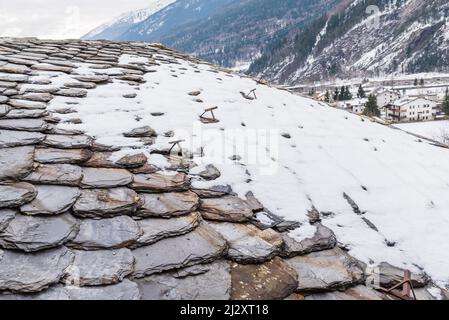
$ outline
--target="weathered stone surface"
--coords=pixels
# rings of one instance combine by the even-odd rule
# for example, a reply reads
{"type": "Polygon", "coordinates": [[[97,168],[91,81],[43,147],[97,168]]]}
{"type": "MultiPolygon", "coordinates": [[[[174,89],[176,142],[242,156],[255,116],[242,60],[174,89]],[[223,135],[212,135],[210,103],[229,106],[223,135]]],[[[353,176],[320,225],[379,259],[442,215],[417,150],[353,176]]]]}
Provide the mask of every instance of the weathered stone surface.
{"type": "Polygon", "coordinates": [[[89,89],[94,89],[96,88],[96,84],[92,82],[73,82],[69,83],[65,83],[64,86],[68,88],[72,88],[89,89]]]}
{"type": "Polygon", "coordinates": [[[207,165],[205,170],[199,173],[199,176],[206,180],[214,180],[220,177],[221,175],[220,171],[214,166],[214,165],[211,164],[207,165]]]}
{"type": "Polygon", "coordinates": [[[223,261],[218,261],[205,265],[199,265],[168,273],[153,275],[152,276],[136,280],[138,284],[143,300],[229,300],[231,295],[231,279],[229,262],[223,261]]]}
{"type": "Polygon", "coordinates": [[[382,294],[373,289],[360,285],[355,287],[347,289],[346,291],[342,292],[335,291],[333,292],[316,293],[305,297],[305,300],[336,300],[340,301],[345,300],[383,300],[384,298],[382,294]]]}
{"type": "Polygon", "coordinates": [[[53,99],[53,95],[49,93],[25,93],[17,96],[13,96],[12,98],[21,100],[25,100],[39,102],[45,102],[45,103],[50,101],[53,99]]]}
{"type": "Polygon", "coordinates": [[[59,186],[37,185],[34,187],[38,193],[35,199],[31,202],[21,207],[20,211],[25,214],[30,215],[56,215],[65,212],[70,209],[78,197],[80,193],[78,188],[59,186]]]}
{"type": "Polygon", "coordinates": [[[42,132],[49,128],[48,124],[44,121],[45,120],[40,119],[0,119],[0,129],[13,130],[25,131],[36,132],[42,132]]]}
{"type": "Polygon", "coordinates": [[[36,197],[37,193],[33,185],[22,182],[17,183],[10,183],[0,184],[0,208],[4,208],[17,207],[22,205],[31,201],[36,197]]]}
{"type": "Polygon", "coordinates": [[[137,212],[137,215],[143,217],[163,217],[167,218],[184,215],[194,211],[198,208],[199,200],[198,196],[194,193],[189,191],[184,192],[180,192],[156,194],[139,194],[142,201],[142,205],[137,212]]]}
{"type": "Polygon", "coordinates": [[[73,207],[74,212],[78,215],[85,217],[106,217],[134,213],[137,207],[139,200],[139,196],[133,190],[125,188],[115,188],[113,189],[104,189],[82,190],[80,196],[73,207]]]}
{"type": "Polygon", "coordinates": [[[81,82],[86,82],[98,84],[108,82],[110,79],[110,77],[106,75],[94,75],[90,76],[78,76],[73,78],[81,82]]]}
{"type": "MultiPolygon", "coordinates": [[[[383,262],[376,267],[378,268],[372,268],[372,275],[377,279],[379,279],[379,282],[382,287],[389,288],[397,284],[403,280],[404,276],[404,269],[398,268],[389,264],[385,262],[383,262]]],[[[429,276],[423,272],[419,273],[419,274],[412,272],[411,277],[412,283],[415,288],[419,288],[424,287],[430,282],[429,276]]]]}
{"type": "Polygon", "coordinates": [[[0,117],[2,117],[6,115],[10,110],[11,109],[10,106],[3,104],[4,103],[8,101],[9,99],[5,97],[0,96],[0,117]]]}
{"type": "Polygon", "coordinates": [[[6,63],[8,64],[2,65],[0,67],[0,72],[3,72],[17,74],[26,74],[31,72],[31,70],[26,66],[18,64],[6,63]]]}
{"type": "Polygon", "coordinates": [[[126,170],[122,169],[96,168],[83,168],[83,178],[81,182],[81,186],[87,188],[107,188],[114,187],[125,186],[129,184],[133,181],[133,175],[126,170]]]}
{"type": "Polygon", "coordinates": [[[78,250],[74,250],[75,258],[73,264],[68,268],[64,279],[64,283],[79,286],[101,286],[119,283],[128,275],[133,271],[134,257],[130,250],[123,248],[124,249],[112,250],[84,251],[78,250]]]}
{"type": "Polygon", "coordinates": [[[297,272],[299,282],[297,290],[299,293],[304,292],[309,292],[326,291],[346,288],[362,282],[364,278],[364,265],[350,256],[342,250],[337,247],[331,250],[322,251],[318,252],[314,252],[304,256],[298,256],[285,261],[297,272]]]}
{"type": "Polygon", "coordinates": [[[38,118],[43,117],[48,115],[48,111],[41,109],[13,109],[4,117],[7,119],[19,119],[34,118],[38,118]]]}
{"type": "Polygon", "coordinates": [[[166,238],[182,235],[194,230],[199,224],[201,220],[201,216],[196,212],[187,215],[175,218],[168,219],[154,218],[138,221],[138,223],[143,232],[142,236],[137,240],[136,247],[141,246],[149,245],[166,238]]]}
{"type": "Polygon", "coordinates": [[[117,216],[119,217],[98,220],[86,219],[81,222],[78,235],[71,241],[69,245],[77,249],[85,249],[89,250],[104,249],[115,249],[127,247],[136,242],[137,239],[142,235],[142,231],[139,226],[138,223],[128,216],[117,216]]]}
{"type": "Polygon", "coordinates": [[[111,160],[109,160],[112,154],[111,152],[94,152],[89,160],[85,163],[84,162],[84,166],[88,167],[101,168],[117,168],[118,166],[111,160]]]}
{"type": "Polygon", "coordinates": [[[84,135],[59,135],[48,135],[44,143],[45,144],[52,147],[66,149],[70,149],[89,148],[92,144],[92,138],[84,135]]]}
{"type": "Polygon", "coordinates": [[[253,212],[260,212],[264,210],[264,207],[262,203],[257,199],[253,193],[253,192],[250,191],[245,194],[246,200],[247,205],[250,207],[253,212]]]}
{"type": "Polygon", "coordinates": [[[52,284],[57,283],[63,275],[65,270],[73,260],[73,254],[65,247],[61,247],[56,249],[43,251],[35,254],[28,254],[6,250],[0,250],[0,291],[21,292],[36,292],[46,288],[52,284]]]}
{"type": "Polygon", "coordinates": [[[226,242],[212,229],[204,225],[200,225],[193,231],[187,234],[172,238],[167,238],[148,246],[136,249],[133,253],[136,259],[134,277],[138,278],[168,270],[177,269],[197,264],[201,264],[211,262],[221,256],[226,249],[226,242]]]}
{"type": "Polygon", "coordinates": [[[275,216],[270,213],[270,212],[266,211],[262,211],[256,213],[251,222],[252,223],[262,230],[275,227],[280,221],[281,218],[275,216]]]}
{"type": "Polygon", "coordinates": [[[316,224],[316,231],[313,237],[299,240],[300,241],[295,240],[295,236],[292,233],[301,235],[301,228],[290,233],[284,233],[282,236],[285,244],[281,253],[281,257],[291,257],[299,255],[303,255],[312,252],[326,250],[331,249],[335,247],[337,242],[336,238],[333,232],[328,228],[320,224],[316,224]]]}
{"type": "Polygon", "coordinates": [[[46,148],[36,148],[34,157],[35,161],[46,164],[77,164],[82,163],[90,159],[92,152],[86,149],[68,149],[46,148]]]}
{"type": "Polygon", "coordinates": [[[17,74],[9,74],[1,73],[0,76],[0,81],[11,82],[24,82],[28,80],[28,76],[27,75],[17,74]]]}
{"type": "Polygon", "coordinates": [[[250,220],[254,215],[254,214],[249,205],[243,200],[237,197],[233,196],[227,196],[219,198],[212,198],[202,199],[200,207],[202,214],[205,219],[212,220],[234,222],[246,222],[250,220]]]}
{"type": "Polygon", "coordinates": [[[77,89],[71,88],[73,89],[62,89],[55,93],[55,95],[69,97],[79,98],[83,98],[87,96],[87,91],[82,89],[77,89]]]}
{"type": "Polygon", "coordinates": [[[138,153],[140,154],[128,155],[123,157],[117,161],[116,162],[117,165],[121,167],[128,168],[137,168],[142,166],[146,164],[148,160],[146,156],[142,153],[138,153]]]}
{"type": "Polygon", "coordinates": [[[149,126],[144,126],[132,130],[128,132],[123,134],[126,137],[138,138],[139,137],[153,137],[157,136],[156,132],[149,126]]]}
{"type": "Polygon", "coordinates": [[[15,108],[20,109],[46,109],[46,104],[44,103],[30,101],[17,99],[12,99],[8,101],[8,104],[15,108]]]}
{"type": "Polygon", "coordinates": [[[132,183],[132,188],[140,192],[148,192],[153,193],[166,192],[183,191],[188,189],[190,182],[187,176],[183,173],[178,173],[174,175],[167,175],[155,173],[156,174],[135,175],[133,185],[132,183]]]}
{"type": "Polygon", "coordinates": [[[294,292],[297,287],[297,273],[287,263],[277,257],[272,260],[263,264],[257,265],[243,265],[235,263],[231,263],[232,290],[231,297],[234,300],[274,300],[286,298],[294,292]]]}
{"type": "Polygon", "coordinates": [[[75,236],[77,231],[77,224],[75,218],[69,214],[66,214],[54,217],[34,217],[21,215],[17,214],[7,227],[0,235],[0,247],[7,249],[13,249],[22,250],[26,252],[32,252],[60,246],[75,236]]]}
{"type": "Polygon", "coordinates": [[[13,179],[20,178],[26,175],[31,172],[33,166],[34,146],[22,146],[20,147],[8,148],[4,148],[0,149],[0,180],[3,180],[9,178],[13,179]]]}
{"type": "Polygon", "coordinates": [[[71,186],[78,186],[82,178],[82,170],[80,167],[68,164],[40,164],[34,171],[24,178],[24,180],[35,183],[44,184],[66,185],[71,186]]]}
{"type": "Polygon", "coordinates": [[[252,225],[237,224],[231,223],[208,223],[208,225],[216,231],[227,241],[229,248],[227,252],[227,257],[240,263],[259,263],[270,260],[279,253],[283,243],[282,238],[280,234],[271,229],[267,229],[263,231],[252,225]]]}
{"type": "Polygon", "coordinates": [[[0,209],[0,233],[6,228],[11,220],[14,219],[15,215],[15,211],[7,209],[0,209]]]}
{"type": "Polygon", "coordinates": [[[192,191],[196,193],[201,198],[215,198],[233,194],[232,193],[232,188],[228,185],[223,186],[217,185],[218,186],[213,186],[207,189],[192,188],[192,191]]]}
{"type": "Polygon", "coordinates": [[[57,72],[70,73],[72,72],[72,68],[60,66],[52,65],[54,64],[43,63],[39,63],[31,66],[31,69],[41,71],[52,71],[57,72]]]}

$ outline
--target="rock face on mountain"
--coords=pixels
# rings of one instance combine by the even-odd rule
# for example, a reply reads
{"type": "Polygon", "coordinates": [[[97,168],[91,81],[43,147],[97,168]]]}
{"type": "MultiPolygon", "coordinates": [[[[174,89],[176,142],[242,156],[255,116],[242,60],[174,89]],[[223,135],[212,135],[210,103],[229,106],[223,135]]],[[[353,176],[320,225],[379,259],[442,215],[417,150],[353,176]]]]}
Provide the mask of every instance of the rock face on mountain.
{"type": "Polygon", "coordinates": [[[366,1],[341,1],[341,4],[303,29],[289,34],[285,39],[265,51],[249,68],[249,74],[261,76],[275,82],[285,84],[295,84],[309,80],[329,79],[333,77],[380,76],[384,74],[449,71],[449,61],[447,57],[449,45],[447,16],[449,9],[449,3],[444,0],[427,1],[421,0],[398,1],[382,0],[368,0],[366,1]]]}

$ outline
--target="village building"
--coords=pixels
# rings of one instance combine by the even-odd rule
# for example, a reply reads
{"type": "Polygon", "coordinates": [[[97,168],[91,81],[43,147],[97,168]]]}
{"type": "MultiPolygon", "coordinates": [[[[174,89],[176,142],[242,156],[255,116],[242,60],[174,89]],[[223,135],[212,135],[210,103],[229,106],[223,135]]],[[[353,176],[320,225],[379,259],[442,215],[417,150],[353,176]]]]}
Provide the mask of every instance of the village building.
{"type": "Polygon", "coordinates": [[[380,86],[380,88],[373,90],[372,94],[376,96],[377,100],[377,103],[380,109],[388,105],[401,98],[401,94],[398,91],[384,88],[380,86]]]}
{"type": "Polygon", "coordinates": [[[407,97],[398,100],[386,106],[387,112],[387,120],[391,120],[397,122],[424,121],[435,120],[436,114],[436,108],[437,104],[434,100],[423,97],[413,98],[407,97]]]}
{"type": "Polygon", "coordinates": [[[338,108],[346,110],[356,114],[362,114],[365,108],[365,105],[368,99],[364,98],[356,98],[358,99],[354,99],[345,101],[340,101],[336,104],[338,108]]]}

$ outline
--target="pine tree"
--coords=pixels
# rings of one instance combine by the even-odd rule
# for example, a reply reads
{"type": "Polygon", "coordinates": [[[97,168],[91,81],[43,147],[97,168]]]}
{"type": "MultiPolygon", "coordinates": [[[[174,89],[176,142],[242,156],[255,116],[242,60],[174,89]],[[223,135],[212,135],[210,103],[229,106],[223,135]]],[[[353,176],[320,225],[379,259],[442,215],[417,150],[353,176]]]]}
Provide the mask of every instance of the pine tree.
{"type": "Polygon", "coordinates": [[[416,78],[415,77],[414,84],[415,87],[418,86],[418,79],[416,78]]]}
{"type": "Polygon", "coordinates": [[[346,86],[345,88],[345,92],[344,94],[345,100],[350,100],[352,99],[352,95],[350,91],[349,86],[346,86]]]}
{"type": "Polygon", "coordinates": [[[446,91],[445,97],[443,103],[443,108],[442,106],[443,111],[447,117],[448,115],[449,117],[449,88],[447,88],[446,91]]]}
{"type": "Polygon", "coordinates": [[[324,95],[324,100],[326,103],[330,103],[331,102],[331,98],[329,90],[326,90],[325,97],[324,95]]]}
{"type": "Polygon", "coordinates": [[[424,79],[421,79],[420,81],[420,85],[423,86],[424,86],[425,82],[424,83],[424,79]]]}
{"type": "Polygon", "coordinates": [[[365,104],[365,108],[363,114],[367,116],[380,116],[380,111],[377,104],[377,99],[374,95],[370,95],[369,94],[367,103],[365,104]]]}
{"type": "Polygon", "coordinates": [[[336,88],[334,92],[333,99],[335,101],[339,101],[339,96],[340,96],[338,88],[336,88]]]}
{"type": "Polygon", "coordinates": [[[342,86],[340,90],[339,99],[337,100],[341,101],[344,101],[345,99],[345,86],[342,86]]]}
{"type": "Polygon", "coordinates": [[[358,98],[365,98],[366,96],[366,94],[364,90],[362,85],[360,84],[358,91],[358,95],[357,93],[358,98]]]}

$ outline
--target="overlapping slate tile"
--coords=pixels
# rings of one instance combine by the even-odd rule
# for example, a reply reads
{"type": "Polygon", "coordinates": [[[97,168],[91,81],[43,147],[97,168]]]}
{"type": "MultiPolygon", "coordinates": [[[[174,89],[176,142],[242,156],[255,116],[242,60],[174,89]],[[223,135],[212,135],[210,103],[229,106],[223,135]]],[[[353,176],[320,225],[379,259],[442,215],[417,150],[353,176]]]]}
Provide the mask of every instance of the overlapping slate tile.
{"type": "Polygon", "coordinates": [[[116,161],[115,164],[121,167],[126,168],[132,169],[134,168],[138,168],[146,164],[148,160],[146,156],[142,153],[137,153],[139,154],[127,155],[125,156],[116,161]]]}
{"type": "Polygon", "coordinates": [[[137,191],[142,192],[156,193],[165,192],[183,191],[188,189],[190,182],[187,176],[183,173],[178,173],[173,175],[156,173],[155,174],[135,175],[133,185],[132,183],[132,188],[137,191]]]}
{"type": "Polygon", "coordinates": [[[156,131],[149,126],[144,126],[142,127],[136,128],[130,131],[123,134],[125,137],[136,138],[149,137],[153,137],[157,136],[156,131]]]}
{"type": "Polygon", "coordinates": [[[154,275],[144,278],[135,280],[138,284],[143,300],[229,300],[231,296],[231,279],[229,262],[221,260],[210,264],[194,266],[172,272],[154,275]]]}
{"type": "MultiPolygon", "coordinates": [[[[69,149],[47,148],[36,148],[35,151],[34,160],[41,163],[48,164],[77,164],[82,163],[87,161],[91,158],[92,154],[91,150],[85,149],[69,149]]],[[[0,137],[1,140],[1,134],[0,137]]]]}
{"type": "Polygon", "coordinates": [[[37,194],[36,198],[32,201],[22,206],[20,210],[23,214],[30,215],[55,215],[63,213],[70,209],[80,195],[80,192],[78,188],[62,186],[42,185],[36,185],[35,187],[37,194]]]}
{"type": "Polygon", "coordinates": [[[0,184],[0,208],[7,208],[18,207],[22,205],[30,202],[36,197],[37,193],[36,189],[31,184],[22,182],[16,183],[6,183],[0,184]]]}
{"type": "Polygon", "coordinates": [[[140,198],[133,190],[126,188],[115,188],[111,189],[102,189],[82,190],[80,196],[73,207],[73,210],[77,215],[85,217],[107,217],[134,213],[139,204],[140,198]]]}
{"type": "Polygon", "coordinates": [[[91,251],[73,250],[75,257],[73,264],[67,269],[64,279],[64,283],[79,286],[102,286],[121,282],[125,276],[129,275],[133,270],[134,259],[133,255],[129,249],[122,248],[117,250],[103,250],[91,251]]]}
{"type": "Polygon", "coordinates": [[[210,198],[202,199],[201,202],[200,209],[204,218],[210,220],[222,221],[235,222],[246,222],[250,220],[254,215],[253,211],[247,202],[235,196],[225,196],[220,198],[210,198]]]}
{"type": "Polygon", "coordinates": [[[138,223],[143,232],[143,233],[139,238],[134,246],[144,246],[152,244],[165,238],[173,237],[185,234],[195,229],[201,221],[201,217],[198,211],[184,216],[167,219],[157,218],[151,218],[138,221],[138,223]]]}
{"type": "Polygon", "coordinates": [[[129,184],[133,181],[133,175],[129,171],[122,169],[98,168],[83,168],[83,178],[81,182],[81,186],[85,188],[109,188],[116,187],[125,186],[129,184]]]}
{"type": "Polygon", "coordinates": [[[7,227],[9,223],[15,216],[16,212],[12,210],[8,209],[0,209],[0,233],[7,227]]]}
{"type": "Polygon", "coordinates": [[[227,248],[226,243],[213,229],[204,225],[200,225],[193,231],[187,234],[172,238],[166,238],[149,246],[138,248],[133,251],[136,260],[135,265],[134,277],[139,278],[164,271],[181,268],[193,265],[206,263],[214,261],[222,255],[227,248]]]}
{"type": "Polygon", "coordinates": [[[231,264],[232,287],[231,296],[232,300],[276,300],[285,298],[294,292],[298,284],[298,276],[293,268],[280,258],[277,257],[272,260],[258,265],[245,265],[234,263],[231,264]]]}
{"type": "Polygon", "coordinates": [[[220,234],[227,242],[229,246],[227,257],[240,263],[261,263],[270,260],[279,253],[283,244],[282,238],[280,234],[271,229],[267,229],[263,231],[252,225],[246,224],[238,224],[222,222],[218,223],[209,223],[207,224],[220,234]]]}
{"type": "Polygon", "coordinates": [[[192,187],[191,190],[197,194],[201,198],[216,198],[225,196],[233,194],[232,189],[229,185],[216,185],[218,186],[213,186],[209,188],[205,189],[203,189],[192,187]]]}
{"type": "Polygon", "coordinates": [[[34,217],[17,214],[0,235],[0,248],[20,250],[27,252],[32,252],[57,247],[65,243],[71,239],[76,235],[78,229],[76,220],[70,214],[66,214],[54,217],[34,217]]]}
{"type": "MultiPolygon", "coordinates": [[[[303,255],[312,252],[325,250],[334,248],[337,242],[335,235],[330,229],[326,227],[321,224],[316,224],[316,231],[312,238],[307,238],[297,241],[294,236],[289,235],[289,233],[283,233],[282,235],[284,242],[284,246],[280,256],[287,257],[293,257],[299,255],[303,255]]],[[[301,228],[299,228],[298,231],[294,230],[293,232],[301,234],[301,228]]]]}
{"type": "Polygon", "coordinates": [[[32,146],[20,146],[22,147],[4,148],[0,148],[0,180],[8,179],[15,179],[23,177],[30,173],[33,167],[34,147],[32,146]]]}
{"type": "MultiPolygon", "coordinates": [[[[371,275],[378,279],[381,286],[385,288],[389,288],[403,281],[404,275],[405,270],[394,266],[389,264],[385,262],[382,262],[376,267],[372,269],[371,275]]],[[[418,273],[412,272],[411,275],[411,280],[414,288],[421,288],[426,286],[430,281],[428,275],[423,272],[418,273]]]]}
{"type": "Polygon", "coordinates": [[[53,99],[53,95],[49,93],[36,93],[33,92],[29,93],[24,93],[17,96],[13,96],[12,98],[22,100],[26,100],[31,101],[48,103],[49,102],[53,99]]]}
{"type": "Polygon", "coordinates": [[[142,217],[163,217],[167,218],[184,215],[194,211],[198,208],[199,202],[199,198],[195,193],[188,191],[184,192],[176,192],[156,194],[140,194],[141,202],[142,203],[136,214],[142,217]]]}
{"type": "Polygon", "coordinates": [[[80,184],[82,177],[82,169],[78,166],[67,164],[39,164],[29,175],[24,178],[24,180],[30,182],[40,184],[49,184],[60,185],[77,186],[80,184]]]}
{"type": "Polygon", "coordinates": [[[48,135],[44,142],[45,145],[56,148],[67,149],[72,149],[89,148],[92,144],[92,138],[85,135],[64,135],[52,134],[48,135]]]}
{"type": "Polygon", "coordinates": [[[13,130],[27,131],[32,132],[42,132],[46,131],[49,127],[49,126],[44,120],[40,119],[0,119],[0,129],[13,130]]]}
{"type": "Polygon", "coordinates": [[[47,250],[32,254],[0,249],[0,292],[4,291],[15,292],[37,292],[42,290],[53,284],[57,283],[63,276],[66,268],[72,263],[74,256],[66,247],[60,247],[56,249],[47,250]]]}
{"type": "Polygon", "coordinates": [[[364,279],[364,272],[365,266],[342,250],[337,247],[329,250],[311,253],[303,256],[298,256],[285,261],[297,272],[299,281],[298,285],[297,292],[309,292],[326,291],[342,289],[361,283],[364,279]]]}
{"type": "Polygon", "coordinates": [[[117,216],[119,217],[98,220],[88,219],[82,220],[80,224],[79,231],[75,239],[72,240],[69,245],[74,248],[87,250],[110,249],[114,249],[123,248],[134,244],[137,240],[142,235],[142,231],[139,226],[138,223],[128,216],[117,216]]]}
{"type": "Polygon", "coordinates": [[[32,110],[39,109],[46,109],[47,105],[45,103],[29,101],[25,100],[17,99],[10,99],[8,102],[8,104],[17,109],[34,109],[32,110]]]}
{"type": "Polygon", "coordinates": [[[48,115],[48,111],[41,109],[14,109],[10,111],[9,111],[7,115],[3,118],[8,119],[19,119],[40,118],[48,115]]]}

